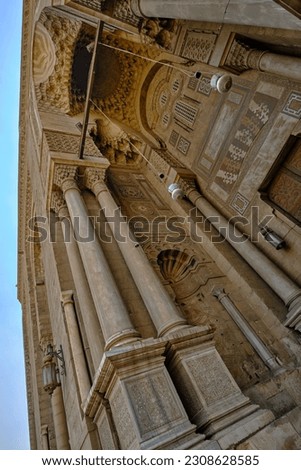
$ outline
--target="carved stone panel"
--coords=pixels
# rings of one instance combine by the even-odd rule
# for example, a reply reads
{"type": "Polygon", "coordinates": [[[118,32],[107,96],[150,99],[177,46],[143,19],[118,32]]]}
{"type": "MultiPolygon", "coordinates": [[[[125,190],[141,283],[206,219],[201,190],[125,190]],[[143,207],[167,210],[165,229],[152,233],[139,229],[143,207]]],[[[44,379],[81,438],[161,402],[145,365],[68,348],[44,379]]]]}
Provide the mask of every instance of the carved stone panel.
{"type": "MultiPolygon", "coordinates": [[[[75,135],[56,132],[54,131],[46,130],[45,134],[50,151],[66,153],[77,154],[79,150],[80,140],[80,135],[75,135]]],[[[85,142],[84,155],[98,157],[100,156],[100,152],[90,137],[88,137],[85,142]]]]}
{"type": "Polygon", "coordinates": [[[183,43],[182,47],[181,54],[184,57],[202,62],[208,63],[209,59],[214,47],[216,40],[217,36],[213,33],[208,33],[192,31],[187,31],[183,43]]]}

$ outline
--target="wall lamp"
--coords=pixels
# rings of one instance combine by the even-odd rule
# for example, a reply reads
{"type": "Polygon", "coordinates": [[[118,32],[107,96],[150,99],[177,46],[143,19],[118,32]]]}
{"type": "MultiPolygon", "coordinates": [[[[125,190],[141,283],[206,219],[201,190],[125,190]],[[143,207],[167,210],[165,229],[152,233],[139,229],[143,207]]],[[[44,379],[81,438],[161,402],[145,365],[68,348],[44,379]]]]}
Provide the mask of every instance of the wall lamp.
{"type": "Polygon", "coordinates": [[[168,185],[168,190],[171,195],[172,199],[176,200],[177,199],[182,198],[184,197],[184,193],[180,186],[176,183],[175,183],[168,185]]]}
{"type": "Polygon", "coordinates": [[[45,355],[43,359],[42,376],[44,390],[50,394],[52,394],[56,387],[60,384],[59,377],[59,373],[66,376],[66,370],[64,357],[62,347],[61,345],[60,349],[56,351],[54,350],[52,345],[48,343],[45,355]],[[57,365],[54,361],[53,361],[53,357],[56,357],[60,362],[61,373],[57,365]]]}
{"type": "Polygon", "coordinates": [[[272,230],[270,228],[266,227],[260,227],[260,232],[266,241],[267,241],[277,250],[284,248],[286,246],[286,242],[278,235],[272,230]]]}
{"type": "Polygon", "coordinates": [[[210,84],[211,88],[218,91],[221,94],[229,92],[232,86],[232,78],[230,75],[226,74],[214,74],[211,79],[210,84]]]}

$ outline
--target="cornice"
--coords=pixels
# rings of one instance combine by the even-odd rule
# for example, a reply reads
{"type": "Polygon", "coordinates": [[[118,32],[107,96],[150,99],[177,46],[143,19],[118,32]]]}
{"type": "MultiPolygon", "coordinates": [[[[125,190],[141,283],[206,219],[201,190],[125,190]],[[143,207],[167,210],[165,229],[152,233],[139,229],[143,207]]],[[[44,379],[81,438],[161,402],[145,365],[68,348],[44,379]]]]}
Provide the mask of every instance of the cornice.
{"type": "Polygon", "coordinates": [[[26,153],[26,145],[30,89],[31,61],[32,39],[34,19],[35,3],[29,0],[23,0],[22,31],[21,59],[20,78],[19,119],[19,153],[18,176],[18,278],[17,282],[18,288],[17,294],[20,301],[22,294],[22,263],[24,258],[25,238],[26,197],[27,176],[26,153]]]}
{"type": "Polygon", "coordinates": [[[42,6],[42,2],[30,0],[23,0],[22,31],[20,77],[19,112],[19,150],[18,173],[18,238],[17,242],[18,256],[17,289],[17,296],[20,301],[22,300],[22,286],[23,264],[25,253],[25,246],[26,208],[28,201],[27,192],[28,174],[26,158],[27,138],[27,128],[29,121],[30,100],[31,88],[33,86],[31,78],[32,50],[34,27],[36,20],[37,10],[52,5],[51,1],[44,1],[42,6]]]}

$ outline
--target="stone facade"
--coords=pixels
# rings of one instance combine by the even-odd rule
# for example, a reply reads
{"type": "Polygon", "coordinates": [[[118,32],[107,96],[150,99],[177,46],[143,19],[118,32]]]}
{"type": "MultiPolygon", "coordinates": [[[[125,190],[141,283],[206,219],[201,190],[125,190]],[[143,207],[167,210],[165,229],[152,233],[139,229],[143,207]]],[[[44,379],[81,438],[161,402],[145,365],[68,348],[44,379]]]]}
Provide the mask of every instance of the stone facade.
{"type": "Polygon", "coordinates": [[[301,315],[300,261],[301,245],[301,40],[300,13],[292,2],[257,2],[256,7],[247,2],[230,2],[225,16],[215,14],[221,2],[187,8],[185,2],[174,0],[173,18],[166,18],[164,3],[150,1],[52,1],[32,2],[24,0],[20,121],[19,188],[18,297],[22,304],[30,437],[32,449],[301,449],[300,349],[301,315]],[[228,75],[233,79],[228,93],[219,93],[210,82],[215,74],[228,75]],[[262,13],[258,24],[255,7],[262,13]]]}

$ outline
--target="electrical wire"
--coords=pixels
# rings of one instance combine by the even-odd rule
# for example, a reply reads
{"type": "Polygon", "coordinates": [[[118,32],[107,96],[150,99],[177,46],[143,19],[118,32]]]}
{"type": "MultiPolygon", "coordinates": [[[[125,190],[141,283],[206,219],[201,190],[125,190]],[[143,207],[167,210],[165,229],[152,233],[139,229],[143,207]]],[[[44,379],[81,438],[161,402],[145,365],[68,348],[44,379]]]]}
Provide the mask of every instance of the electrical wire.
{"type": "Polygon", "coordinates": [[[95,102],[91,99],[90,100],[90,101],[97,109],[110,123],[111,124],[123,132],[124,132],[125,136],[125,138],[127,141],[136,151],[153,169],[156,174],[158,174],[158,171],[154,166],[140,150],[136,145],[132,143],[127,134],[115,123],[111,120],[95,102]]]}
{"type": "MultiPolygon", "coordinates": [[[[194,72],[190,72],[186,71],[181,68],[169,63],[161,61],[144,56],[138,54],[118,47],[103,43],[104,42],[99,42],[98,44],[106,47],[112,49],[131,55],[135,56],[142,59],[149,61],[153,63],[160,64],[164,66],[172,68],[184,74],[190,78],[194,78],[199,74],[200,76],[201,72],[200,71],[194,72]]],[[[206,72],[206,75],[213,75],[213,73],[209,74],[211,73],[206,72]]]]}

